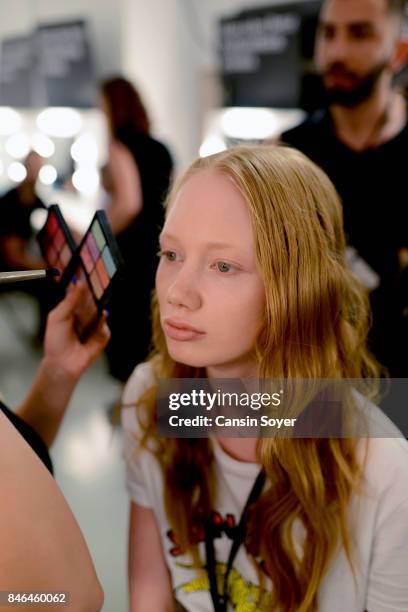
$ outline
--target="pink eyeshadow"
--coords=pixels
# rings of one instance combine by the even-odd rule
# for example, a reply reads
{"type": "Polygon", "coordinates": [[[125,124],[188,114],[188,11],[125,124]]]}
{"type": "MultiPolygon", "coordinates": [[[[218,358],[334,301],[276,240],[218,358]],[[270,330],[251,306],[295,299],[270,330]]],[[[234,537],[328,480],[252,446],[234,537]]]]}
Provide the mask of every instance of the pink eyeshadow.
{"type": "Polygon", "coordinates": [[[91,256],[94,262],[96,262],[98,258],[99,254],[99,250],[92,233],[89,233],[86,239],[86,243],[88,247],[91,256]]]}
{"type": "Polygon", "coordinates": [[[81,249],[81,257],[85,267],[85,268],[89,274],[94,267],[94,263],[89,252],[89,250],[86,244],[85,243],[81,249]]]}

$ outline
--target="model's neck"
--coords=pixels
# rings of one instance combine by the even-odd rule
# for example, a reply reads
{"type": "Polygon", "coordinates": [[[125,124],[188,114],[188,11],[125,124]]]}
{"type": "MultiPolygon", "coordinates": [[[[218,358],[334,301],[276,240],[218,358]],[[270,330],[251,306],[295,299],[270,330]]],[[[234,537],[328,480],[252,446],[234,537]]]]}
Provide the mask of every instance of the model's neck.
{"type": "Polygon", "coordinates": [[[239,461],[251,463],[259,463],[259,459],[257,454],[258,438],[243,438],[221,437],[217,436],[218,443],[224,451],[227,454],[234,459],[239,461]]]}
{"type": "Polygon", "coordinates": [[[208,366],[206,369],[207,378],[224,379],[234,379],[257,378],[259,377],[259,367],[258,363],[253,362],[243,364],[239,363],[222,365],[208,366]]]}
{"type": "Polygon", "coordinates": [[[388,87],[383,86],[376,89],[370,97],[358,105],[351,107],[332,105],[330,111],[334,124],[337,137],[352,149],[358,151],[373,147],[379,146],[399,133],[405,124],[406,118],[405,103],[403,97],[388,87]]]}

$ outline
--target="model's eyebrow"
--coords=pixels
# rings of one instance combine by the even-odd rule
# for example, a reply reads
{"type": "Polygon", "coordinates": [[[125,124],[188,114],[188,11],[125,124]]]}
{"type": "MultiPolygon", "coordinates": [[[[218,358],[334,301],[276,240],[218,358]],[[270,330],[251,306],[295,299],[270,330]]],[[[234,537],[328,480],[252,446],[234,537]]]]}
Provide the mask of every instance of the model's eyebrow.
{"type": "MultiPolygon", "coordinates": [[[[218,242],[219,241],[206,242],[204,246],[207,250],[224,249],[235,249],[239,248],[238,245],[234,245],[230,243],[218,242]]],[[[159,238],[160,242],[166,239],[176,243],[180,244],[180,240],[175,236],[164,231],[159,238]]]]}
{"type": "Polygon", "coordinates": [[[178,242],[178,238],[166,232],[162,232],[159,236],[159,241],[167,239],[177,242],[178,242]]]}
{"type": "Polygon", "coordinates": [[[214,241],[215,242],[210,242],[205,244],[205,245],[208,250],[223,249],[237,249],[239,245],[236,245],[229,243],[218,242],[214,241]]]}

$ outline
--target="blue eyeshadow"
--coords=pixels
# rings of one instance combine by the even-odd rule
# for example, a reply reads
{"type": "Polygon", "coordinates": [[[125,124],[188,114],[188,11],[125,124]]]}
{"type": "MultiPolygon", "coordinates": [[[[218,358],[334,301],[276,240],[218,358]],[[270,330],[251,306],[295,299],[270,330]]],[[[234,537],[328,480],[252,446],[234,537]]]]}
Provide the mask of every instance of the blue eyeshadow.
{"type": "Polygon", "coordinates": [[[111,279],[113,277],[117,269],[110,252],[108,248],[106,247],[105,247],[102,253],[102,258],[104,262],[107,271],[111,279]]]}

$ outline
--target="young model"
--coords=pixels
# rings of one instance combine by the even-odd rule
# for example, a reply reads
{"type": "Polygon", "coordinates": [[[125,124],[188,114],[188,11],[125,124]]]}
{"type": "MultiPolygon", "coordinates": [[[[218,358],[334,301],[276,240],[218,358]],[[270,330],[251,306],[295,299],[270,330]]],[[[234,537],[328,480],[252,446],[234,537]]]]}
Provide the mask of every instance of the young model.
{"type": "Polygon", "coordinates": [[[156,395],[158,378],[249,378],[326,379],[374,377],[379,373],[365,346],[369,317],[367,299],[345,264],[341,206],[332,183],[322,171],[300,153],[291,149],[258,146],[238,148],[196,161],[170,193],[161,243],[153,318],[155,352],[151,359],[137,367],[125,388],[123,415],[128,486],[131,498],[129,577],[131,610],[139,612],[184,609],[192,612],[217,610],[307,612],[382,612],[408,609],[408,445],[401,438],[281,438],[273,437],[159,438],[156,429],[156,395]],[[247,505],[243,534],[236,528],[247,505]]]}

